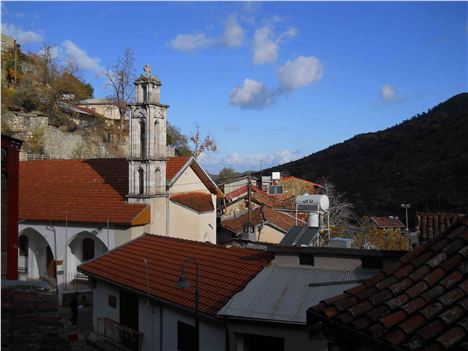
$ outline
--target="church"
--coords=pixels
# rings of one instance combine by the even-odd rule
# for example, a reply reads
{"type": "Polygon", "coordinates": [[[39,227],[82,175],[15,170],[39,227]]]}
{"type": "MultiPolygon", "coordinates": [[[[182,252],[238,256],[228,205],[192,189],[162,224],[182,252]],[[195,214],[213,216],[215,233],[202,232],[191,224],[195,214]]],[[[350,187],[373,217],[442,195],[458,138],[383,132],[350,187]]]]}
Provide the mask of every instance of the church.
{"type": "Polygon", "coordinates": [[[147,233],[180,238],[216,244],[216,202],[223,194],[200,164],[192,157],[167,157],[166,146],[167,105],[160,103],[160,80],[146,69],[146,74],[141,76],[135,81],[136,101],[130,105],[129,130],[130,147],[128,159],[118,158],[78,160],[53,160],[21,161],[19,168],[19,279],[46,279],[58,288],[60,304],[63,295],[69,292],[89,289],[87,278],[77,271],[77,266],[135,238],[147,233]]]}

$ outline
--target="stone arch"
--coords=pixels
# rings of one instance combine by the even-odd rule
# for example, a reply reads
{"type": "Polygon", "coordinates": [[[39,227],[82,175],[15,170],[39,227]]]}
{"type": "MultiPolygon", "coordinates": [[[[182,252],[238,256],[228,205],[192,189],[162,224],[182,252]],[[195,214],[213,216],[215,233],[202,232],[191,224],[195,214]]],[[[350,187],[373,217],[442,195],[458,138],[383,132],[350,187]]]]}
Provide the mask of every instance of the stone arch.
{"type": "Polygon", "coordinates": [[[108,248],[104,242],[99,238],[97,236],[95,231],[88,231],[84,230],[75,234],[67,241],[66,254],[64,258],[65,263],[64,268],[66,275],[64,279],[66,283],[74,280],[77,275],[77,267],[81,264],[92,258],[85,255],[83,251],[87,247],[82,243],[89,243],[90,239],[94,244],[92,249],[94,258],[98,257],[108,251],[108,248]]]}
{"type": "Polygon", "coordinates": [[[40,279],[49,278],[56,279],[56,271],[54,254],[49,244],[42,234],[30,227],[23,230],[19,233],[19,237],[23,244],[27,243],[27,248],[23,246],[18,251],[20,275],[20,279],[40,279]],[[27,249],[27,255],[23,251],[27,249]]]}

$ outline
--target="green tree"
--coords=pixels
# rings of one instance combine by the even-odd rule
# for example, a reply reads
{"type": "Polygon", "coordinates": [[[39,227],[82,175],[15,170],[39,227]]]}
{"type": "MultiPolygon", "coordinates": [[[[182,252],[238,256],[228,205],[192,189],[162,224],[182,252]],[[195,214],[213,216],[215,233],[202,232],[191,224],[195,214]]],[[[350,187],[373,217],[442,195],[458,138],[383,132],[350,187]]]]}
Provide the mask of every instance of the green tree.
{"type": "Polygon", "coordinates": [[[240,174],[233,169],[234,168],[225,167],[220,171],[218,176],[217,181],[218,184],[222,184],[234,179],[238,177],[239,175],[240,174]]]}
{"type": "Polygon", "coordinates": [[[188,144],[188,137],[181,132],[179,128],[173,125],[168,122],[167,125],[167,133],[166,131],[167,139],[167,145],[173,147],[177,156],[192,156],[192,151],[188,144]]]}

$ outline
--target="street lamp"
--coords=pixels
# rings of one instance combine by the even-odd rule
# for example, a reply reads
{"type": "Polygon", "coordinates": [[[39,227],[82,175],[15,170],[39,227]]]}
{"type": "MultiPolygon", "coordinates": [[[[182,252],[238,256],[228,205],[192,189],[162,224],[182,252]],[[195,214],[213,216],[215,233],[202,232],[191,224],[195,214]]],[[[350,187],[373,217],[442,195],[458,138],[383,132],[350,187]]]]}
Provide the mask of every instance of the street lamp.
{"type": "Polygon", "coordinates": [[[401,207],[404,208],[405,208],[405,212],[406,228],[406,234],[409,235],[408,220],[408,208],[410,208],[411,207],[409,203],[405,203],[407,204],[401,204],[401,207]]]}
{"type": "Polygon", "coordinates": [[[185,289],[191,286],[185,275],[185,267],[188,262],[193,262],[195,266],[195,351],[199,351],[199,267],[198,262],[194,257],[189,257],[185,259],[182,265],[180,274],[179,279],[177,283],[177,287],[181,289],[185,289]]]}

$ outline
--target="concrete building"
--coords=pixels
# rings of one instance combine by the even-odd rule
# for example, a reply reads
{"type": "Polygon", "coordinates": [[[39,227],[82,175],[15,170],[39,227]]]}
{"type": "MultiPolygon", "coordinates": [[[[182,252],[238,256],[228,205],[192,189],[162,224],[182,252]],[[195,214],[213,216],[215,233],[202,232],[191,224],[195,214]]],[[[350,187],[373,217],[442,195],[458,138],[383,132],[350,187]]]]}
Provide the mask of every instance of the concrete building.
{"type": "Polygon", "coordinates": [[[113,120],[120,120],[120,113],[118,108],[113,101],[106,99],[90,98],[92,99],[87,99],[79,101],[75,106],[82,108],[92,111],[108,119],[113,120]]]}
{"type": "Polygon", "coordinates": [[[153,75],[138,78],[135,83],[138,91],[136,102],[131,105],[130,142],[130,159],[51,160],[20,162],[19,227],[19,267],[21,279],[48,279],[52,285],[58,284],[60,304],[64,293],[79,290],[91,291],[85,277],[77,272],[77,266],[147,232],[163,235],[170,235],[192,240],[216,243],[216,200],[223,195],[214,182],[193,157],[166,157],[166,110],[168,106],[159,104],[159,88],[161,84],[153,75]]]}

